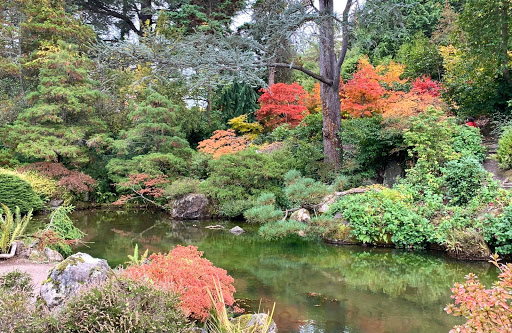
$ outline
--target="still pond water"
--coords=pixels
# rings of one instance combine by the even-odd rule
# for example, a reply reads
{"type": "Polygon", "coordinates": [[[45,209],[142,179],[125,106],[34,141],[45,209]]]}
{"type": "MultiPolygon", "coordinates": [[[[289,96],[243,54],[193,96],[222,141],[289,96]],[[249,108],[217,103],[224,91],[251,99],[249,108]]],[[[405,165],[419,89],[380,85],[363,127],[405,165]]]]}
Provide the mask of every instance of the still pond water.
{"type": "Polygon", "coordinates": [[[85,232],[87,245],[76,249],[107,260],[111,266],[123,264],[137,242],[140,249],[147,249],[151,252],[166,252],[176,245],[194,245],[204,252],[204,256],[216,265],[225,269],[235,278],[236,296],[248,311],[257,311],[259,306],[266,311],[276,302],[275,320],[280,332],[299,332],[396,333],[435,333],[448,332],[454,324],[461,323],[460,319],[445,314],[443,308],[450,300],[450,287],[470,272],[474,272],[488,284],[497,276],[496,270],[487,263],[470,263],[451,260],[437,253],[427,252],[423,253],[352,246],[338,247],[325,244],[298,240],[267,242],[258,238],[254,225],[241,225],[247,232],[237,237],[227,231],[236,224],[221,221],[185,222],[172,221],[166,214],[149,212],[91,211],[78,211],[73,213],[72,218],[76,225],[85,232]],[[226,228],[222,230],[209,230],[204,227],[213,224],[221,224],[226,228]]]}

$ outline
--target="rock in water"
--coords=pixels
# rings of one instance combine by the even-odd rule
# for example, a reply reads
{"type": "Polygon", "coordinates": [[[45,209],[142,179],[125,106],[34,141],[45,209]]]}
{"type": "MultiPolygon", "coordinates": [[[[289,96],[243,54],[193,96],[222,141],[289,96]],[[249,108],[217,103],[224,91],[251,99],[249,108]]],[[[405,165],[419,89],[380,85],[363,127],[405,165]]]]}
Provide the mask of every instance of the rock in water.
{"type": "Polygon", "coordinates": [[[256,314],[246,314],[239,317],[233,319],[233,323],[235,327],[240,327],[244,329],[244,331],[256,333],[277,333],[278,331],[277,327],[274,321],[269,318],[269,315],[264,313],[258,313],[256,314]],[[267,330],[264,330],[267,325],[270,319],[270,323],[267,330]]]}
{"type": "Polygon", "coordinates": [[[245,232],[241,227],[237,226],[231,229],[230,230],[231,233],[237,235],[239,235],[245,232]]]}
{"type": "Polygon", "coordinates": [[[291,214],[290,219],[300,222],[301,222],[305,223],[310,221],[311,219],[310,215],[307,209],[302,208],[296,211],[291,214]]]}
{"type": "Polygon", "coordinates": [[[207,198],[204,194],[200,194],[192,193],[193,194],[188,194],[181,198],[175,201],[172,213],[172,217],[176,219],[190,220],[193,219],[204,219],[210,217],[208,210],[208,205],[209,203],[207,198]]]}
{"type": "Polygon", "coordinates": [[[83,253],[76,253],[55,266],[50,272],[47,280],[43,282],[40,291],[40,295],[50,309],[61,306],[68,298],[76,294],[82,288],[94,284],[98,284],[106,280],[111,271],[106,260],[94,258],[87,254],[83,253]]]}

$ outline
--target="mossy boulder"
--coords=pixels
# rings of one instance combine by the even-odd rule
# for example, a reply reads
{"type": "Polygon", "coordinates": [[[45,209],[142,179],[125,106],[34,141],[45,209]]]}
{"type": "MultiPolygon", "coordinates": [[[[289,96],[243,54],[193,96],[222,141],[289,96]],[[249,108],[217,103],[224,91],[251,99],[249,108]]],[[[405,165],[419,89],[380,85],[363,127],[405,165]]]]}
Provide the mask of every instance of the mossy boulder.
{"type": "Polygon", "coordinates": [[[48,279],[44,281],[41,287],[40,294],[47,306],[51,309],[59,307],[68,299],[72,296],[77,294],[79,290],[86,286],[98,284],[106,280],[112,272],[106,260],[94,258],[87,254],[83,253],[76,253],[58,264],[49,272],[48,279]]]}
{"type": "Polygon", "coordinates": [[[445,246],[449,255],[460,260],[490,260],[491,252],[482,234],[478,230],[471,228],[466,229],[454,229],[449,232],[445,246]]]}

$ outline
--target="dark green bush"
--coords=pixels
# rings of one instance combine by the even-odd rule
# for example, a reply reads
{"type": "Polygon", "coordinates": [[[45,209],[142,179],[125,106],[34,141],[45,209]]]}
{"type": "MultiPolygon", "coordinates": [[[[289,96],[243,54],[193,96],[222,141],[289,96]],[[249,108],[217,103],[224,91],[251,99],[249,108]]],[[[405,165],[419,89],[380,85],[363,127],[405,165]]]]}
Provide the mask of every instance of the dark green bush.
{"type": "Polygon", "coordinates": [[[88,290],[68,301],[59,314],[57,328],[59,332],[138,332],[142,333],[149,332],[166,332],[173,333],[186,332],[190,327],[185,315],[179,308],[179,298],[167,291],[153,288],[146,283],[138,283],[125,280],[111,280],[102,285],[88,290]]]}
{"type": "Polygon", "coordinates": [[[240,201],[254,201],[262,192],[270,192],[275,194],[279,202],[282,197],[282,191],[281,187],[283,176],[286,171],[285,166],[275,160],[273,154],[259,153],[253,149],[249,149],[237,153],[224,155],[217,159],[211,160],[209,164],[209,178],[199,185],[200,190],[215,200],[219,202],[221,208],[221,212],[224,216],[231,217],[239,216],[246,210],[252,206],[252,203],[244,206],[240,201]],[[225,209],[233,206],[241,208],[239,209],[225,209]]]}
{"type": "Polygon", "coordinates": [[[29,183],[14,175],[0,174],[0,203],[3,203],[13,211],[19,206],[21,212],[26,212],[32,209],[34,210],[38,210],[42,208],[43,204],[42,200],[37,195],[32,188],[29,183]]]}
{"type": "Polygon", "coordinates": [[[489,245],[493,247],[496,252],[502,255],[508,254],[512,254],[512,206],[509,206],[504,209],[503,214],[497,217],[488,216],[484,224],[484,236],[486,241],[489,245]]]}
{"type": "Polygon", "coordinates": [[[488,173],[474,156],[465,156],[460,159],[447,162],[442,169],[444,176],[444,181],[446,185],[446,192],[452,203],[456,205],[463,205],[468,203],[472,198],[476,197],[480,190],[484,186],[484,182],[488,177],[488,173]]]}

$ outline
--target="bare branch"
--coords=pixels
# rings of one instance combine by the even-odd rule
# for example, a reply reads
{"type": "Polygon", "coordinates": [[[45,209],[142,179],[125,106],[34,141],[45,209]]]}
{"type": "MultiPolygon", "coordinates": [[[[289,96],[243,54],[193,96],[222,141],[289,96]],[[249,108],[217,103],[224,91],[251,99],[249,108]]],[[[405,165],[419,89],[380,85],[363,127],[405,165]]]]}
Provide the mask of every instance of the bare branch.
{"type": "Polygon", "coordinates": [[[318,80],[326,84],[331,85],[333,84],[333,80],[327,79],[318,74],[311,71],[301,66],[295,65],[296,64],[278,63],[274,63],[269,65],[269,67],[286,68],[298,70],[317,80],[318,80]]]}

